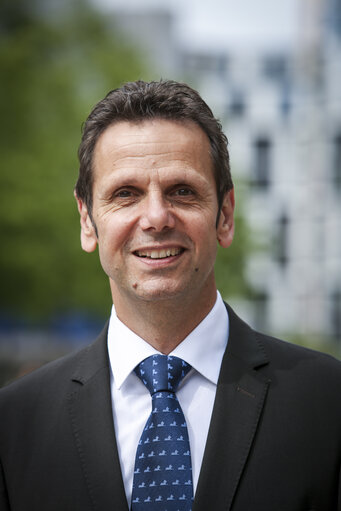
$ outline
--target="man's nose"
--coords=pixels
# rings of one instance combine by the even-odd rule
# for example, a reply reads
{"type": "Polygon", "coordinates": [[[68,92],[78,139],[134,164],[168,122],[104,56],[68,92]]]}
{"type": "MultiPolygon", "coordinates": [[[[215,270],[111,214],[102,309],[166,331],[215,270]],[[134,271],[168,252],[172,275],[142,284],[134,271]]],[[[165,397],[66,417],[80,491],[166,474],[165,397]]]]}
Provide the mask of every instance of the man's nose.
{"type": "Polygon", "coordinates": [[[152,230],[160,232],[165,229],[175,228],[175,220],[173,208],[170,202],[164,197],[160,191],[154,192],[149,194],[143,201],[140,219],[140,225],[143,230],[152,230]]]}

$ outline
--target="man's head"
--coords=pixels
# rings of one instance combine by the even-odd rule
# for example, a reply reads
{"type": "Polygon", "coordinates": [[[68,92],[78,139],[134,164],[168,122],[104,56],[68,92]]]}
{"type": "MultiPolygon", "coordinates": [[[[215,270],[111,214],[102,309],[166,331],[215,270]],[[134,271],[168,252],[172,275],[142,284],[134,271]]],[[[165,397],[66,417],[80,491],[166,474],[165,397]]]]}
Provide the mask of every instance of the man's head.
{"type": "Polygon", "coordinates": [[[222,131],[221,124],[215,119],[211,110],[196,91],[185,84],[169,81],[151,82],[138,81],[125,84],[123,87],[111,91],[105,98],[96,105],[90,114],[84,126],[82,139],[79,149],[80,170],[75,189],[76,196],[86,204],[89,214],[92,215],[93,169],[93,159],[95,146],[101,134],[111,125],[122,121],[135,122],[157,119],[180,121],[191,121],[199,126],[206,134],[210,143],[210,148],[217,193],[219,209],[220,210],[225,193],[233,188],[230,170],[226,136],[222,131]]]}
{"type": "Polygon", "coordinates": [[[127,311],[127,305],[153,303],[157,306],[170,301],[180,308],[194,303],[199,310],[200,319],[212,307],[216,297],[214,271],[217,243],[227,248],[233,240],[234,192],[229,170],[227,141],[211,111],[198,94],[187,86],[173,82],[150,83],[137,82],[112,92],[94,108],[86,123],[79,152],[81,169],[75,192],[81,219],[81,244],[85,251],[92,252],[98,247],[101,264],[109,279],[115,307],[127,311]]]}

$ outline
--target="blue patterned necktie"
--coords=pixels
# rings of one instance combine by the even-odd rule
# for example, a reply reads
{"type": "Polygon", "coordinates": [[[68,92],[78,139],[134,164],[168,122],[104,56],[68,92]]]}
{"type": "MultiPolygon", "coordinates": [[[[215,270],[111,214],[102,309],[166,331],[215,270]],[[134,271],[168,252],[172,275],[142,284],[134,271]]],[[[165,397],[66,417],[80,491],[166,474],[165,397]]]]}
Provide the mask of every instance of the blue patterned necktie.
{"type": "Polygon", "coordinates": [[[175,393],[181,380],[192,367],[179,358],[165,355],[153,355],[144,360],[135,368],[135,372],[148,389],[152,397],[152,410],[141,436],[137,449],[134,472],[131,511],[191,511],[193,502],[192,468],[189,441],[187,427],[184,415],[175,393]]]}

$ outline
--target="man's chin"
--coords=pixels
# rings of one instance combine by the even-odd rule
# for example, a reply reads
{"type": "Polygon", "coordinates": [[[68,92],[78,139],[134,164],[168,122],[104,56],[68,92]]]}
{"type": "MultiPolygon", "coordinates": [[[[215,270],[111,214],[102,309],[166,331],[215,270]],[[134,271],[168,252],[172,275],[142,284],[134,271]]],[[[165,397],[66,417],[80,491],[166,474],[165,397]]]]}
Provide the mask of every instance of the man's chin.
{"type": "Polygon", "coordinates": [[[175,299],[177,299],[182,295],[184,291],[183,286],[174,285],[174,283],[163,283],[161,286],[159,282],[157,285],[150,283],[139,283],[135,283],[132,287],[132,292],[135,297],[141,300],[148,302],[157,302],[175,299]]]}

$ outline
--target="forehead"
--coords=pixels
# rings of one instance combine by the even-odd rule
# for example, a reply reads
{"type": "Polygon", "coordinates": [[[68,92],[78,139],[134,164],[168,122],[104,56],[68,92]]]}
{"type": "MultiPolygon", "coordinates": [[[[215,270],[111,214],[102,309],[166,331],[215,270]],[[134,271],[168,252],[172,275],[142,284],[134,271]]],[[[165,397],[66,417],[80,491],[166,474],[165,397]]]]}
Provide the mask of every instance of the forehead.
{"type": "Polygon", "coordinates": [[[109,126],[101,135],[96,144],[94,154],[94,180],[105,172],[110,173],[116,169],[126,169],[127,173],[131,169],[144,167],[146,170],[152,168],[163,168],[187,166],[198,170],[204,169],[213,176],[212,163],[209,140],[204,131],[196,124],[190,121],[178,121],[159,119],[137,122],[120,121],[109,126]]]}

